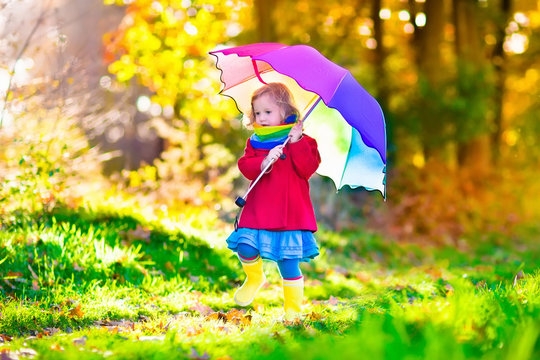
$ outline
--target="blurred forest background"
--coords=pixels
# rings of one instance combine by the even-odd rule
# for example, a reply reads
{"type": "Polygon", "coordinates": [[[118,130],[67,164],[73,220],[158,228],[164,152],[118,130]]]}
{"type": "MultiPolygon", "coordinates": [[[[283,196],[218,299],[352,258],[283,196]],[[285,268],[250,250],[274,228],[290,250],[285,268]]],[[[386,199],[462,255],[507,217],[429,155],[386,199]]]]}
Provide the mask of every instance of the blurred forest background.
{"type": "Polygon", "coordinates": [[[464,246],[470,238],[496,242],[501,238],[514,239],[524,232],[537,234],[540,215],[540,145],[540,1],[532,0],[226,0],[0,0],[0,217],[3,222],[16,222],[18,217],[63,207],[80,207],[111,203],[146,208],[148,217],[168,216],[189,227],[230,227],[236,211],[233,199],[247,187],[236,166],[250,132],[242,128],[241,117],[233,101],[220,95],[220,74],[208,52],[217,48],[260,42],[312,45],[331,60],[349,69],[359,82],[380,102],[386,118],[389,157],[386,201],[377,193],[346,189],[337,194],[330,180],[317,176],[312,179],[312,196],[320,225],[337,230],[362,226],[382,233],[392,239],[464,246]]]}

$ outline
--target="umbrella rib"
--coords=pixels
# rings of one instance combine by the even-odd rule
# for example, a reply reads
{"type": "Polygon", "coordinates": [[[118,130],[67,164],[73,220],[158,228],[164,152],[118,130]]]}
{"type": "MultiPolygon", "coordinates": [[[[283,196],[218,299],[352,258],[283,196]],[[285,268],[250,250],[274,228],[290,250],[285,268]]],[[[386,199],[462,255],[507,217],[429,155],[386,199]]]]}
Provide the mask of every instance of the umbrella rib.
{"type": "Polygon", "coordinates": [[[351,141],[349,145],[349,148],[347,152],[347,156],[345,161],[345,165],[342,172],[340,179],[338,191],[344,186],[348,184],[343,184],[343,179],[345,174],[345,170],[347,166],[348,160],[349,162],[349,157],[353,144],[352,145],[352,141],[354,129],[351,125],[351,141]]]}
{"type": "Polygon", "coordinates": [[[302,120],[303,121],[307,118],[318,104],[321,100],[322,98],[319,96],[317,100],[315,102],[310,108],[302,120]]]}
{"type": "Polygon", "coordinates": [[[255,73],[255,74],[259,81],[266,85],[268,84],[261,78],[258,68],[258,67],[255,60],[251,59],[252,63],[255,73]]]}
{"type": "MultiPolygon", "coordinates": [[[[257,76],[252,75],[239,82],[238,82],[231,86],[227,87],[224,88],[221,92],[221,93],[225,92],[225,91],[233,88],[243,84],[257,77],[258,78],[260,79],[259,75],[257,73],[257,76]]],[[[276,71],[271,69],[269,70],[264,70],[259,73],[265,73],[273,71],[276,71]]],[[[266,84],[265,81],[264,84],[266,84]]]]}

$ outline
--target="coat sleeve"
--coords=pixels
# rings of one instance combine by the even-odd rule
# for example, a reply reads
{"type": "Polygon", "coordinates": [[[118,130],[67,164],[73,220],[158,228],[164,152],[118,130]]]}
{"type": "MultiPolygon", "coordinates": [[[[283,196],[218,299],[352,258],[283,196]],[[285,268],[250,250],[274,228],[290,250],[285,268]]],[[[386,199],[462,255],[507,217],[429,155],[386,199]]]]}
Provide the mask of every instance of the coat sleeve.
{"type": "Polygon", "coordinates": [[[246,147],[244,151],[244,155],[238,160],[238,167],[241,173],[249,180],[253,180],[257,178],[261,171],[261,164],[264,159],[265,155],[257,155],[254,149],[251,145],[249,139],[247,141],[246,147]]]}
{"type": "Polygon", "coordinates": [[[288,145],[293,165],[295,170],[300,177],[308,179],[317,169],[321,161],[316,140],[308,136],[304,135],[302,139],[295,143],[292,143],[288,145]]]}

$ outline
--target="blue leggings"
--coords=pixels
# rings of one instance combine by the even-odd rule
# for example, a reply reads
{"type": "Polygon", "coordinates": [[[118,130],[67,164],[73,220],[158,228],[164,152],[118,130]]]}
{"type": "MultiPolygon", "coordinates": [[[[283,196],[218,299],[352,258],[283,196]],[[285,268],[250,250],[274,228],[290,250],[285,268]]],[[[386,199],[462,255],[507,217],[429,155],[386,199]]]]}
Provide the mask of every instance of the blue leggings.
{"type": "MultiPolygon", "coordinates": [[[[287,279],[292,279],[297,278],[302,276],[302,274],[299,265],[301,259],[284,259],[276,262],[277,264],[282,278],[287,279]]],[[[240,243],[242,244],[238,244],[237,251],[240,256],[246,258],[253,258],[259,255],[259,251],[253,247],[249,245],[240,243]]]]}

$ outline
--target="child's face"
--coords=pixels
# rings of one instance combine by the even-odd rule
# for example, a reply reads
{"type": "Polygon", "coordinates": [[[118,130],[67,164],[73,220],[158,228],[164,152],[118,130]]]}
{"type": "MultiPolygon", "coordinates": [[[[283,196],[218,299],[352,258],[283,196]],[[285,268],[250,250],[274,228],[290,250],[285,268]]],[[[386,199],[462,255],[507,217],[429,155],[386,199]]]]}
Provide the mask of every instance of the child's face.
{"type": "Polygon", "coordinates": [[[275,102],[271,96],[267,94],[264,94],[259,97],[253,101],[253,110],[255,117],[255,121],[257,125],[264,126],[277,126],[283,123],[283,118],[282,111],[279,105],[275,102]]]}

